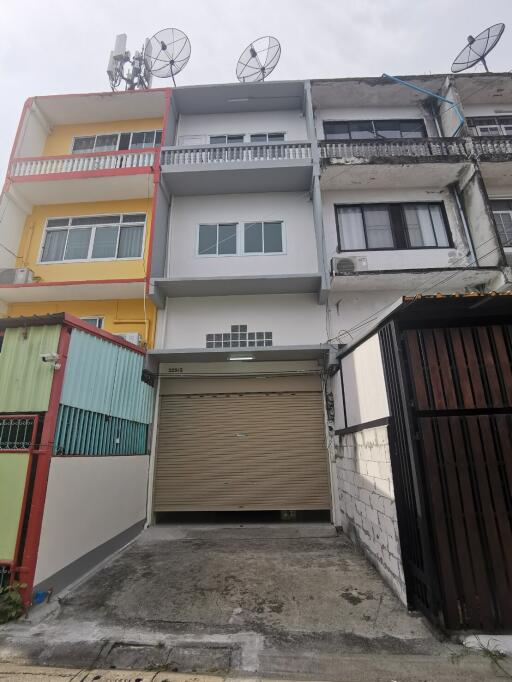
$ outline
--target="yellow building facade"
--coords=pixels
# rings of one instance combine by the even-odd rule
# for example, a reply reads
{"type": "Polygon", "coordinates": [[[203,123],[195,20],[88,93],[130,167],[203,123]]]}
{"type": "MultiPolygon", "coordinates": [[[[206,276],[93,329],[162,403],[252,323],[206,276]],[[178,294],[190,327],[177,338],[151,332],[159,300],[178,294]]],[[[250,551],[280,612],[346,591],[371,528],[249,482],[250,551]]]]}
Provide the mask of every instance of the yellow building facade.
{"type": "Polygon", "coordinates": [[[145,93],[95,93],[61,98],[37,98],[39,103],[35,114],[25,107],[20,129],[26,138],[15,142],[14,157],[34,162],[22,178],[8,177],[7,187],[12,194],[12,201],[24,209],[24,220],[19,230],[14,268],[30,270],[30,279],[27,283],[0,285],[0,303],[6,316],[26,316],[65,312],[90,321],[115,334],[138,334],[141,345],[151,348],[154,343],[156,312],[153,302],[147,298],[148,266],[150,259],[153,197],[158,170],[158,149],[161,142],[168,96],[157,98],[154,93],[144,98],[145,93]],[[120,249],[121,233],[127,235],[136,220],[137,246],[123,253],[120,249]],[[110,240],[117,229],[117,246],[104,257],[95,252],[97,244],[110,240]],[[88,246],[75,257],[68,245],[73,231],[74,238],[89,239],[88,246]],[[155,110],[160,115],[129,118],[131,108],[133,112],[155,110]],[[64,172],[55,173],[50,164],[65,159],[64,172]],[[38,135],[37,122],[42,118],[47,124],[44,136],[38,135]],[[70,122],[61,122],[67,106],[70,122]],[[65,242],[65,246],[57,248],[49,242],[65,242]],[[44,182],[49,192],[40,192],[44,182]],[[55,124],[48,120],[53,113],[55,124]],[[82,196],[84,201],[71,200],[82,196]],[[96,120],[76,120],[90,117],[96,120]],[[97,195],[102,201],[92,201],[97,195]]]}

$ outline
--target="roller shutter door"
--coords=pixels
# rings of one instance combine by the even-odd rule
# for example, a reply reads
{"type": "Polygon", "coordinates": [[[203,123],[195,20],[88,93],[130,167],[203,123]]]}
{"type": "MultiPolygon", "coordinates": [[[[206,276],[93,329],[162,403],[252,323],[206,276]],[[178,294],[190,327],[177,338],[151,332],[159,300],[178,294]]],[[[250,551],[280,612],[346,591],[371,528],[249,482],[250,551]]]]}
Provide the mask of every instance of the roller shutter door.
{"type": "Polygon", "coordinates": [[[160,413],[158,429],[154,511],[288,510],[329,509],[330,501],[322,396],[319,390],[288,391],[197,393],[162,395],[160,399],[160,413]]]}

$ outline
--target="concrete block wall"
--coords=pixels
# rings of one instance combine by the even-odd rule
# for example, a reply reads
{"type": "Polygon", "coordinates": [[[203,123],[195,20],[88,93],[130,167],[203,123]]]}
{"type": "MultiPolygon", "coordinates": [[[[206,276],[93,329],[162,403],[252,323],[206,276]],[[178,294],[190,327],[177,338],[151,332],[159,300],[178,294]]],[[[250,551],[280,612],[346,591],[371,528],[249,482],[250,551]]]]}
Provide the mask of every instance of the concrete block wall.
{"type": "Polygon", "coordinates": [[[405,583],[400,548],[387,426],[378,426],[354,433],[341,436],[336,455],[336,473],[338,481],[339,504],[343,530],[362,550],[404,604],[407,604],[405,583]]]}

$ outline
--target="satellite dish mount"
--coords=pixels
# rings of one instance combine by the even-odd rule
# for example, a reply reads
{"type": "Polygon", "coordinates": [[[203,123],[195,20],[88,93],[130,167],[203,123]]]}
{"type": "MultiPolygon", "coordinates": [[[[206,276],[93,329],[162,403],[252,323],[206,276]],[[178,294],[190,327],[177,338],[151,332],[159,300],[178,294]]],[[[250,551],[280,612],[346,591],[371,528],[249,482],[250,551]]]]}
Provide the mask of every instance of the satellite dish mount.
{"type": "Polygon", "coordinates": [[[490,72],[485,58],[498,43],[505,29],[505,23],[497,23],[484,30],[475,37],[471,35],[467,37],[467,44],[454,60],[451,69],[453,73],[458,73],[466,70],[476,65],[480,62],[484,67],[485,71],[490,72]]]}
{"type": "Polygon", "coordinates": [[[262,82],[276,67],[281,55],[281,47],[279,42],[275,37],[269,36],[265,36],[253,41],[244,51],[237,62],[236,73],[237,77],[240,82],[262,82]]]}

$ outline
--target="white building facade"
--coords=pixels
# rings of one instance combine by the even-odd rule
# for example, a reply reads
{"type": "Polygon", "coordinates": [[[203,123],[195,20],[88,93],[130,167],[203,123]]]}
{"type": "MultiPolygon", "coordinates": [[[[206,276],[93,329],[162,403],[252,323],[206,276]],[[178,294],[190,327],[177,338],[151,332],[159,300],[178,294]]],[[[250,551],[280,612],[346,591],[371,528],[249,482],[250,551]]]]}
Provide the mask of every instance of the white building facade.
{"type": "Polygon", "coordinates": [[[434,76],[412,78],[415,88],[382,78],[186,87],[173,91],[167,146],[162,149],[160,180],[156,201],[150,295],[158,308],[155,349],[148,354],[150,368],[158,377],[158,405],[155,419],[149,512],[153,516],[187,512],[272,511],[300,515],[323,513],[357,540],[398,594],[406,601],[388,443],[384,422],[389,416],[388,397],[374,339],[340,362],[337,355],[376,325],[402,296],[507,290],[512,284],[508,259],[512,250],[512,132],[512,120],[498,112],[512,109],[511,76],[482,75],[458,77],[434,76]],[[436,94],[456,103],[465,121],[460,129],[453,108],[436,94]]]}

